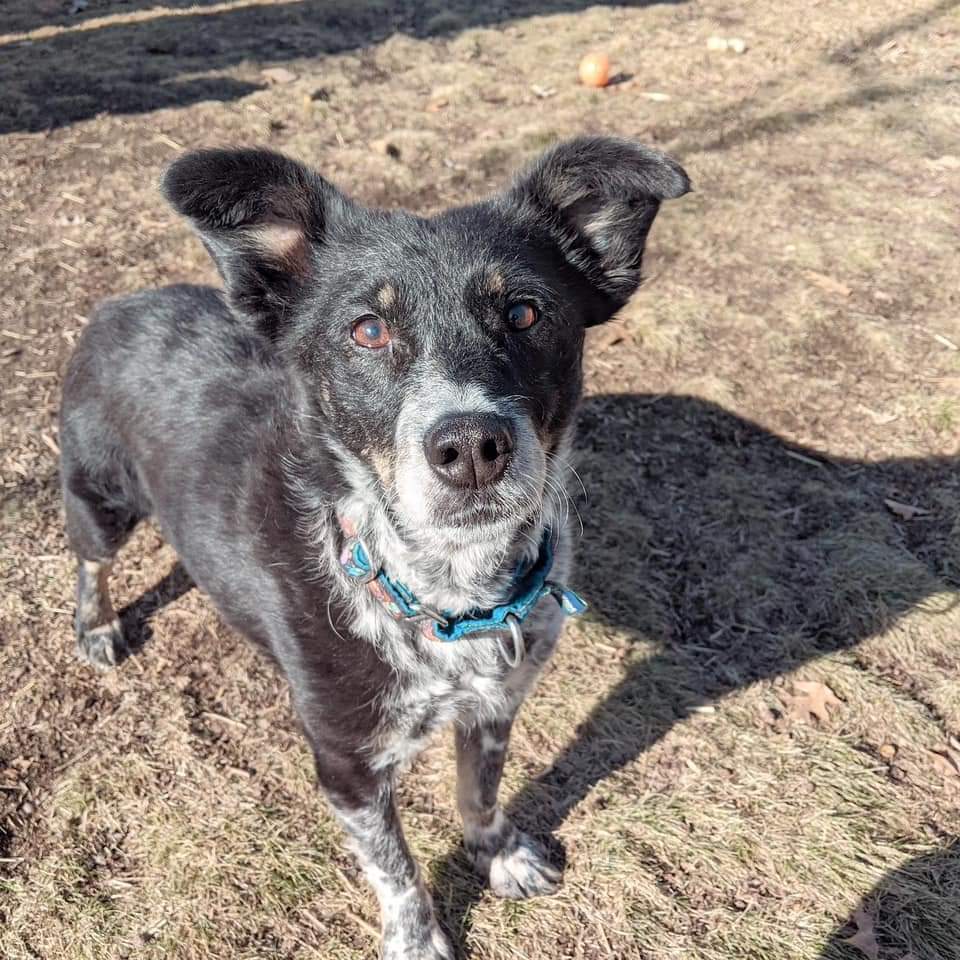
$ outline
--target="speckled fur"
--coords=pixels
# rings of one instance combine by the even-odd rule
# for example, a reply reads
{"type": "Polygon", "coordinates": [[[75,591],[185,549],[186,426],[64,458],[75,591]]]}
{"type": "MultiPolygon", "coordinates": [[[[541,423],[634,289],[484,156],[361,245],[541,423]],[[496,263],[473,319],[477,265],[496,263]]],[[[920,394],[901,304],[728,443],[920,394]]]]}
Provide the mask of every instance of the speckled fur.
{"type": "Polygon", "coordinates": [[[200,151],[174,162],[162,184],[171,205],[191,220],[222,274],[226,291],[182,285],[102,303],[84,330],[66,373],[61,414],[61,472],[68,539],[80,562],[76,626],[80,655],[100,667],[116,665],[127,653],[107,585],[110,563],[140,519],[154,515],[196,584],[210,595],[225,619],[273,658],[285,677],[314,758],[317,777],[380,901],[386,960],[450,960],[452,952],[399,824],[395,780],[435,730],[456,726],[460,809],[468,854],[496,894],[511,898],[551,893],[561,879],[534,841],[516,829],[498,807],[497,795],[513,718],[556,645],[562,614],[546,599],[523,624],[528,655],[513,669],[504,662],[494,638],[481,636],[446,644],[427,640],[415,623],[399,623],[339,566],[344,521],[358,529],[376,561],[430,605],[458,614],[504,601],[518,562],[535,554],[547,529],[556,540],[553,578],[564,581],[571,571],[565,469],[582,380],[584,327],[608,320],[638,286],[644,242],[661,200],[684,193],[688,180],[672,160],[632,143],[605,138],[585,138],[552,148],[502,195],[429,218],[362,208],[303,165],[266,151],[200,151]],[[454,483],[425,452],[436,427],[453,416],[494,420],[511,442],[494,481],[454,483]],[[389,335],[386,346],[369,350],[350,333],[371,318],[389,335]],[[538,322],[518,328],[508,318],[515,305],[533,306],[538,322]]]}

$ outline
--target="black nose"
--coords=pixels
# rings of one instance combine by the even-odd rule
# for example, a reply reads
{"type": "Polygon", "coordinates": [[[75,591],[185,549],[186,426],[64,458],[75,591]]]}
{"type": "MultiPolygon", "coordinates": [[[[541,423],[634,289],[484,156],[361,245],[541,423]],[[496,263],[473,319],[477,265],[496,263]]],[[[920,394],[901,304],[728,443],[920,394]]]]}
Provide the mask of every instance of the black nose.
{"type": "Polygon", "coordinates": [[[457,414],[443,418],[428,433],[424,440],[424,449],[427,460],[436,474],[452,486],[478,489],[496,481],[503,475],[512,455],[514,439],[510,421],[497,415],[485,413],[481,414],[457,414]]]}

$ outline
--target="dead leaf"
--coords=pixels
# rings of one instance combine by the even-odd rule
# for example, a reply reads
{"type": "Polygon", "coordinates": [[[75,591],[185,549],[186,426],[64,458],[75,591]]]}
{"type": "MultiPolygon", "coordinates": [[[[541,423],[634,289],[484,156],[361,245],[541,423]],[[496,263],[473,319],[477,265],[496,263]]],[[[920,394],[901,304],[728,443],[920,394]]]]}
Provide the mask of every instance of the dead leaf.
{"type": "Polygon", "coordinates": [[[260,70],[261,75],[269,82],[275,84],[286,84],[292,82],[297,79],[297,74],[284,67],[272,67],[260,70]]]}
{"type": "Polygon", "coordinates": [[[800,722],[808,722],[812,715],[821,723],[827,724],[831,718],[829,709],[841,707],[842,702],[827,685],[819,681],[810,681],[794,680],[792,684],[792,694],[781,691],[780,695],[791,717],[800,722]]]}
{"type": "Polygon", "coordinates": [[[849,297],[852,292],[851,288],[835,278],[828,275],[811,270],[805,270],[804,273],[808,280],[825,291],[831,293],[844,297],[849,297]]]}
{"type": "Polygon", "coordinates": [[[902,519],[909,520],[915,517],[930,514],[928,509],[902,503],[890,498],[885,498],[884,503],[891,512],[902,519]]]}
{"type": "Polygon", "coordinates": [[[852,920],[858,931],[850,937],[846,938],[845,942],[849,943],[871,960],[879,960],[879,945],[875,936],[874,919],[861,907],[854,912],[852,920]]]}

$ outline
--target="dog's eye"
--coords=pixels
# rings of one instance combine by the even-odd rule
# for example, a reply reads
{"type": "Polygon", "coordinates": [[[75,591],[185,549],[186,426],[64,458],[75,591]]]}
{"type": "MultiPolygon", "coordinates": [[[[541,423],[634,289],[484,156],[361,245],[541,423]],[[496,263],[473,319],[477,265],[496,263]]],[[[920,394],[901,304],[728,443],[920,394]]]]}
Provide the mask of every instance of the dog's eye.
{"type": "Polygon", "coordinates": [[[528,329],[534,325],[539,319],[539,315],[536,309],[532,304],[524,302],[519,302],[510,305],[507,309],[506,314],[506,319],[509,325],[515,330],[519,331],[528,329]]]}
{"type": "Polygon", "coordinates": [[[387,325],[377,317],[371,315],[359,318],[353,325],[351,333],[352,339],[360,346],[370,349],[382,349],[390,343],[390,334],[387,325]]]}

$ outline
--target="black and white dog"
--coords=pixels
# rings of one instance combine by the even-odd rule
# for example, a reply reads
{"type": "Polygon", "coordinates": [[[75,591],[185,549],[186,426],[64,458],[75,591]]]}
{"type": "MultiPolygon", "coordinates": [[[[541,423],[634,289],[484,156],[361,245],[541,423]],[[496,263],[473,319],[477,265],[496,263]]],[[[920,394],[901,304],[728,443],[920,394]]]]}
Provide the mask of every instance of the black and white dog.
{"type": "Polygon", "coordinates": [[[535,842],[515,828],[497,807],[497,793],[513,716],[554,648],[564,612],[576,612],[583,603],[562,585],[571,564],[564,491],[586,327],[607,321],[638,287],[645,240],[662,200],[685,194],[689,179],[672,159],[636,144],[611,138],[582,138],[555,146],[499,196],[429,218],[364,208],[301,164],[267,151],[217,150],[190,153],[171,165],[162,183],[165,196],[196,228],[222,274],[226,291],[186,285],[144,292],[103,303],[82,334],[65,380],[61,425],[62,475],[69,541],[80,559],[76,625],[80,655],[99,667],[114,665],[127,651],[106,583],[114,556],[141,517],[155,516],[195,583],[212,596],[226,620],[270,653],[287,679],[316,762],[317,774],[381,902],[385,958],[423,960],[453,955],[402,832],[394,800],[395,778],[438,726],[454,721],[466,849],[496,894],[517,899],[552,892],[561,878],[535,842]]]}

